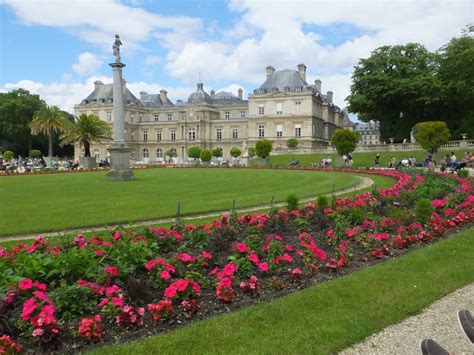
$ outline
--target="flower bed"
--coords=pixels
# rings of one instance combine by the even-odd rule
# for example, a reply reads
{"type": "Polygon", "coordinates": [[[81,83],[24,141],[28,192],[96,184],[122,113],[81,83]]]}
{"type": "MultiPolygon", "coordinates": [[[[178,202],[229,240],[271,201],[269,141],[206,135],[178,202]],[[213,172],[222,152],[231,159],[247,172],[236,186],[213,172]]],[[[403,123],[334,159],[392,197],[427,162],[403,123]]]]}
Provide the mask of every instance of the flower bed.
{"type": "Polygon", "coordinates": [[[396,178],[397,182],[389,188],[331,201],[326,206],[321,199],[320,206],[309,204],[298,210],[239,216],[226,214],[210,223],[198,226],[177,224],[170,229],[149,227],[139,232],[116,230],[107,238],[77,236],[72,243],[51,245],[42,236],[30,245],[19,244],[10,250],[0,248],[0,353],[20,351],[20,347],[38,350],[77,351],[90,344],[105,343],[170,329],[194,319],[200,319],[284,294],[375,262],[398,255],[411,246],[418,246],[444,236],[449,229],[457,228],[474,220],[474,197],[471,182],[454,176],[415,175],[394,171],[355,171],[359,173],[379,174],[396,178]]]}

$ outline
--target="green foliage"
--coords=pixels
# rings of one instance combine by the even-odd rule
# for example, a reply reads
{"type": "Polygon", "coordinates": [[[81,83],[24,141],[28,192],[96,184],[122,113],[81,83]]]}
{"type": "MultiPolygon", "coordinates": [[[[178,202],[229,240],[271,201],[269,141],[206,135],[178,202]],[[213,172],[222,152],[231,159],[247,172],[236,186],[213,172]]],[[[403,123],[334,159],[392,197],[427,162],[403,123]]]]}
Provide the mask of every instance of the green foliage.
{"type": "Polygon", "coordinates": [[[297,139],[295,138],[291,138],[287,140],[287,144],[288,148],[293,149],[297,147],[299,143],[297,139]]]}
{"type": "Polygon", "coordinates": [[[29,124],[30,129],[32,134],[35,135],[42,134],[48,136],[48,156],[51,157],[53,156],[53,138],[54,134],[64,132],[68,122],[66,117],[66,113],[60,110],[57,106],[53,106],[43,105],[39,110],[34,113],[33,120],[29,124]]]}
{"type": "Polygon", "coordinates": [[[289,194],[286,199],[287,207],[286,207],[288,211],[297,210],[298,208],[298,204],[299,200],[296,194],[292,193],[293,194],[289,194]]]}
{"type": "Polygon", "coordinates": [[[168,157],[170,162],[172,158],[177,157],[177,153],[175,149],[172,148],[168,150],[164,153],[165,157],[168,157]]]}
{"type": "Polygon", "coordinates": [[[322,211],[327,208],[329,207],[329,201],[328,197],[324,195],[319,195],[317,199],[317,206],[318,210],[322,211]]]}
{"type": "Polygon", "coordinates": [[[430,200],[425,198],[424,198],[422,199],[421,199],[416,202],[414,211],[416,216],[418,220],[424,224],[426,224],[430,218],[434,210],[434,209],[430,200]]]}
{"type": "Polygon", "coordinates": [[[90,314],[94,309],[97,302],[97,297],[89,287],[82,287],[76,284],[69,285],[65,282],[61,282],[61,285],[48,294],[50,296],[58,312],[59,317],[69,320],[78,316],[82,316],[90,314]]]}
{"type": "Polygon", "coordinates": [[[212,150],[212,156],[218,158],[218,157],[222,157],[223,155],[222,150],[220,148],[216,148],[212,150]]]}
{"type": "Polygon", "coordinates": [[[4,152],[3,153],[3,159],[6,161],[10,161],[12,160],[14,156],[14,152],[13,152],[9,150],[8,150],[4,152]]]}
{"type": "Polygon", "coordinates": [[[63,144],[70,144],[79,143],[84,147],[85,157],[91,157],[90,146],[93,143],[101,143],[106,140],[110,140],[110,137],[112,130],[107,123],[101,120],[98,116],[91,114],[82,114],[73,122],[68,122],[64,127],[64,131],[61,135],[60,138],[63,144]]]}
{"type": "Polygon", "coordinates": [[[30,156],[34,158],[42,157],[41,156],[42,154],[40,150],[38,150],[34,149],[30,151],[30,156]]]}
{"type": "Polygon", "coordinates": [[[421,122],[417,124],[413,128],[413,132],[416,139],[419,144],[426,150],[430,153],[436,153],[442,144],[446,144],[451,136],[448,128],[445,122],[439,121],[431,121],[427,122],[421,122]]]}
{"type": "Polygon", "coordinates": [[[212,158],[212,152],[209,150],[205,149],[201,151],[200,155],[200,159],[204,162],[208,163],[212,158]]]}
{"type": "Polygon", "coordinates": [[[230,155],[235,158],[239,157],[240,156],[242,152],[241,151],[238,147],[232,147],[230,151],[230,155]]]}
{"type": "Polygon", "coordinates": [[[337,129],[333,136],[332,141],[337,151],[340,156],[353,152],[357,146],[359,135],[358,133],[347,129],[337,129]]]}
{"type": "Polygon", "coordinates": [[[256,156],[256,148],[254,147],[249,147],[248,150],[248,154],[250,158],[252,158],[256,156]]]}
{"type": "Polygon", "coordinates": [[[201,152],[201,148],[197,146],[193,146],[195,147],[190,147],[188,150],[188,157],[195,159],[199,159],[200,157],[201,152]]]}
{"type": "Polygon", "coordinates": [[[258,140],[255,145],[256,155],[261,158],[263,159],[268,158],[272,149],[272,144],[273,143],[268,140],[264,139],[262,140],[258,140]]]}
{"type": "Polygon", "coordinates": [[[469,177],[469,171],[466,169],[461,169],[460,171],[459,169],[457,173],[460,178],[465,178],[469,177]]]}

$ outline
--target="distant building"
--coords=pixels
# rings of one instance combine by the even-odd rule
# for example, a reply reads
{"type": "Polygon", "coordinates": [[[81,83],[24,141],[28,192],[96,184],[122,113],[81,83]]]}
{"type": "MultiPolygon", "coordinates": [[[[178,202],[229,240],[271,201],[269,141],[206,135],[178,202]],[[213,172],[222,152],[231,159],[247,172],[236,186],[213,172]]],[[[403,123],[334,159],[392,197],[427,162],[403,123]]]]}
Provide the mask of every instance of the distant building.
{"type": "Polygon", "coordinates": [[[380,126],[378,121],[370,121],[366,123],[364,122],[355,123],[355,131],[360,133],[360,137],[359,144],[364,145],[371,145],[380,144],[380,126]]]}
{"type": "MultiPolygon", "coordinates": [[[[128,89],[124,80],[123,88],[125,111],[125,134],[127,142],[132,149],[132,158],[141,161],[162,161],[167,150],[174,149],[181,160],[186,160],[188,147],[197,146],[207,149],[222,149],[224,157],[229,157],[231,147],[241,147],[245,140],[251,147],[259,138],[272,140],[275,148],[286,148],[286,139],[293,138],[299,139],[299,147],[308,148],[327,146],[335,130],[344,126],[344,112],[337,106],[333,104],[333,92],[321,93],[321,80],[315,80],[314,84],[308,84],[306,80],[306,65],[300,64],[297,71],[288,69],[277,71],[271,66],[266,68],[266,79],[261,86],[250,94],[247,101],[243,99],[243,92],[240,88],[237,96],[229,92],[212,90],[208,94],[203,88],[203,83],[198,83],[195,91],[190,94],[186,102],[179,100],[174,104],[167,96],[167,91],[163,89],[159,94],[152,94],[142,91],[138,100],[128,89]]],[[[112,84],[105,84],[96,80],[94,91],[79,104],[74,107],[76,116],[84,113],[96,115],[113,126],[112,104],[113,100],[112,84]]],[[[91,152],[98,159],[104,159],[107,155],[106,145],[91,145],[91,152]]],[[[76,145],[75,154],[76,160],[82,153],[76,145]]]]}

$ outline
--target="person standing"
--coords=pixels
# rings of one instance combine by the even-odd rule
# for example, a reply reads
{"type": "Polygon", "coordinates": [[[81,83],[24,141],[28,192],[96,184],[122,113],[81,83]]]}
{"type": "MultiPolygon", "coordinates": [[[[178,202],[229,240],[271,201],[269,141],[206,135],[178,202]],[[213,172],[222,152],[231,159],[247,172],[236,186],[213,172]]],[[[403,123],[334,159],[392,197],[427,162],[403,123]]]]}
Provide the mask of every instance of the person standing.
{"type": "Polygon", "coordinates": [[[377,153],[374,161],[374,164],[376,168],[380,168],[380,154],[377,153]]]}

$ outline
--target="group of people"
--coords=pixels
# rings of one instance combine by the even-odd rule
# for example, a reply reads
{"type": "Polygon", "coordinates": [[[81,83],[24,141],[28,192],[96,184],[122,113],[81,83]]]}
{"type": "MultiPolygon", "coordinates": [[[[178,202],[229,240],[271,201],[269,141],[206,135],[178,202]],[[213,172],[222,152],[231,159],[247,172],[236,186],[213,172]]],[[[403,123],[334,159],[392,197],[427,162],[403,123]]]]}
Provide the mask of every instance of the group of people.
{"type": "Polygon", "coordinates": [[[330,157],[329,155],[324,158],[322,158],[319,164],[320,167],[328,167],[332,166],[332,160],[331,155],[330,157]]]}
{"type": "MultiPolygon", "coordinates": [[[[19,155],[18,158],[7,162],[3,161],[0,161],[0,173],[2,172],[6,174],[17,174],[28,173],[34,171],[38,169],[42,169],[47,167],[46,161],[42,158],[23,158],[19,155]]],[[[51,166],[51,170],[75,170],[79,168],[79,162],[74,162],[71,160],[60,160],[58,161],[54,161],[51,166]]]]}
{"type": "Polygon", "coordinates": [[[352,166],[353,162],[353,158],[351,153],[347,153],[349,154],[345,154],[342,156],[344,164],[345,167],[352,166]]]}
{"type": "MultiPolygon", "coordinates": [[[[389,162],[385,164],[386,169],[387,168],[392,168],[397,169],[401,167],[411,167],[420,166],[420,164],[419,164],[414,156],[409,156],[408,158],[404,158],[400,160],[398,160],[394,157],[391,158],[389,162]]],[[[381,160],[380,154],[376,154],[376,156],[374,160],[374,165],[379,168],[380,166],[380,158],[381,160]]]]}
{"type": "Polygon", "coordinates": [[[449,168],[452,174],[456,171],[465,167],[469,164],[474,164],[474,154],[473,152],[469,153],[468,152],[464,152],[463,158],[460,160],[457,159],[457,157],[454,152],[451,152],[451,154],[446,154],[443,163],[441,167],[441,171],[447,171],[449,168]]]}

